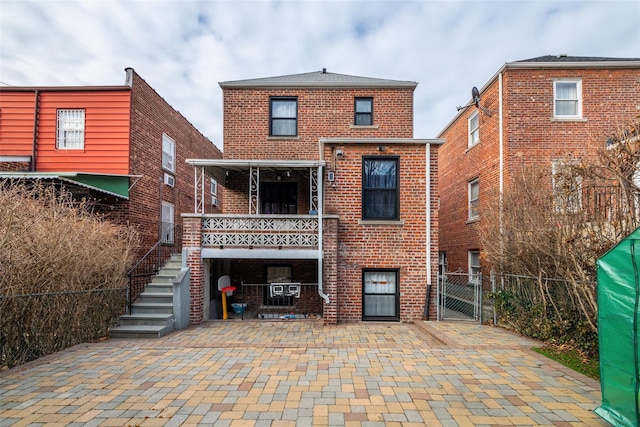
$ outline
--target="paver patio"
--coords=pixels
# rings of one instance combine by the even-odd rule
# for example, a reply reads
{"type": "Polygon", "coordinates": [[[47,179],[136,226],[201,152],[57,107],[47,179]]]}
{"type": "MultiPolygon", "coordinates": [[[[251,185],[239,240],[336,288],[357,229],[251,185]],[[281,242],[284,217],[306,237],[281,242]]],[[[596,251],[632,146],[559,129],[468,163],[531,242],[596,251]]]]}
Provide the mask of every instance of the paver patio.
{"type": "Polygon", "coordinates": [[[31,363],[0,373],[0,426],[72,425],[77,426],[176,426],[201,425],[232,426],[556,426],[608,426],[592,410],[600,404],[600,383],[558,364],[530,350],[537,343],[501,329],[462,322],[366,323],[323,326],[320,321],[304,320],[261,321],[235,320],[213,321],[153,340],[110,339],[102,342],[79,345],[31,363]]]}

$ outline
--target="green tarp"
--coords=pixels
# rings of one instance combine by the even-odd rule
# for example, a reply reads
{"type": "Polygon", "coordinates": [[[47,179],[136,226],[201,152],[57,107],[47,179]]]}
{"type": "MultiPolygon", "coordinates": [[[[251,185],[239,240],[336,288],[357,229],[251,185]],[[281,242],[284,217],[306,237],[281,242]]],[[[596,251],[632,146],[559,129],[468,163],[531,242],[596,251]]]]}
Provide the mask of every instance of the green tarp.
{"type": "Polygon", "coordinates": [[[640,426],[640,396],[639,392],[640,380],[638,323],[640,319],[639,309],[640,293],[639,287],[640,267],[640,228],[639,228],[604,255],[597,262],[598,304],[598,325],[602,404],[594,412],[615,426],[640,426]]]}

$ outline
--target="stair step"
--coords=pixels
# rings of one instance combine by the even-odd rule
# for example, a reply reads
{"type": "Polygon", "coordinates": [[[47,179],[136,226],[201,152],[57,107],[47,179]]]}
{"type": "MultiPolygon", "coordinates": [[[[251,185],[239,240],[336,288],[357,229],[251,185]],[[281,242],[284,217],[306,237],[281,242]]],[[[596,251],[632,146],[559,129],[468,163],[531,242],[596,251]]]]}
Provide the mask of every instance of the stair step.
{"type": "Polygon", "coordinates": [[[120,325],[122,326],[117,326],[110,329],[109,333],[112,338],[156,338],[164,336],[172,330],[164,324],[164,326],[158,325],[130,325],[126,326],[120,325]]]}
{"type": "Polygon", "coordinates": [[[151,282],[151,283],[147,285],[144,292],[159,293],[167,293],[172,294],[173,292],[173,285],[172,283],[160,282],[151,282]]]}
{"type": "Polygon", "coordinates": [[[136,303],[172,303],[173,299],[173,294],[166,292],[150,292],[146,291],[141,294],[137,297],[136,303]]]}
{"type": "Polygon", "coordinates": [[[120,326],[140,325],[144,325],[173,326],[174,320],[173,315],[160,313],[135,313],[133,314],[127,314],[119,316],[119,322],[120,326]]]}
{"type": "Polygon", "coordinates": [[[173,303],[169,303],[147,302],[149,303],[141,302],[136,302],[132,304],[132,314],[147,314],[151,313],[162,314],[173,314],[173,303]]]}

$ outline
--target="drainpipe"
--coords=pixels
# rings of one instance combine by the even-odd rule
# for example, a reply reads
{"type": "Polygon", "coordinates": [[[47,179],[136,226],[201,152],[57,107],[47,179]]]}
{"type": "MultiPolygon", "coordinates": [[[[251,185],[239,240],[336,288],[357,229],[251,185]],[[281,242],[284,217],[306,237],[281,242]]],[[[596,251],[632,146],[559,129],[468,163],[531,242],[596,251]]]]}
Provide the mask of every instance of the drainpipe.
{"type": "Polygon", "coordinates": [[[318,293],[324,300],[326,304],[330,303],[329,295],[323,292],[323,212],[324,208],[323,203],[323,187],[324,183],[323,174],[323,167],[318,165],[318,175],[317,179],[318,193],[318,210],[317,214],[318,222],[318,293]]]}
{"type": "MultiPolygon", "coordinates": [[[[504,180],[504,153],[503,108],[503,76],[501,72],[499,75],[499,219],[501,263],[502,264],[503,236],[503,202],[504,180]]],[[[502,271],[502,265],[499,266],[502,271]]]]}
{"type": "Polygon", "coordinates": [[[431,270],[431,209],[431,201],[430,203],[431,194],[430,185],[431,187],[430,166],[430,144],[426,143],[426,179],[425,178],[426,185],[426,248],[427,288],[426,315],[426,319],[429,320],[430,296],[432,287],[431,270]]]}
{"type": "Polygon", "coordinates": [[[31,155],[30,169],[31,173],[36,171],[36,165],[37,143],[38,126],[39,106],[39,100],[40,92],[37,88],[35,91],[34,121],[33,132],[32,157],[31,155]]]}

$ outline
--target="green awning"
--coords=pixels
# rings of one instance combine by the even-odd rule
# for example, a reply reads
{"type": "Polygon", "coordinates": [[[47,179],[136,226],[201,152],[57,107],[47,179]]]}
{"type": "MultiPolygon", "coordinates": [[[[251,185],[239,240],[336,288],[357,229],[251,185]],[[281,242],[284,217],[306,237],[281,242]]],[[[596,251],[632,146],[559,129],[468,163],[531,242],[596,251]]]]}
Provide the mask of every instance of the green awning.
{"type": "Polygon", "coordinates": [[[0,172],[0,179],[4,178],[15,179],[32,179],[55,180],[65,183],[69,183],[124,199],[129,199],[130,178],[135,176],[129,175],[120,175],[98,174],[75,172],[53,172],[49,173],[41,172],[0,172]]]}

